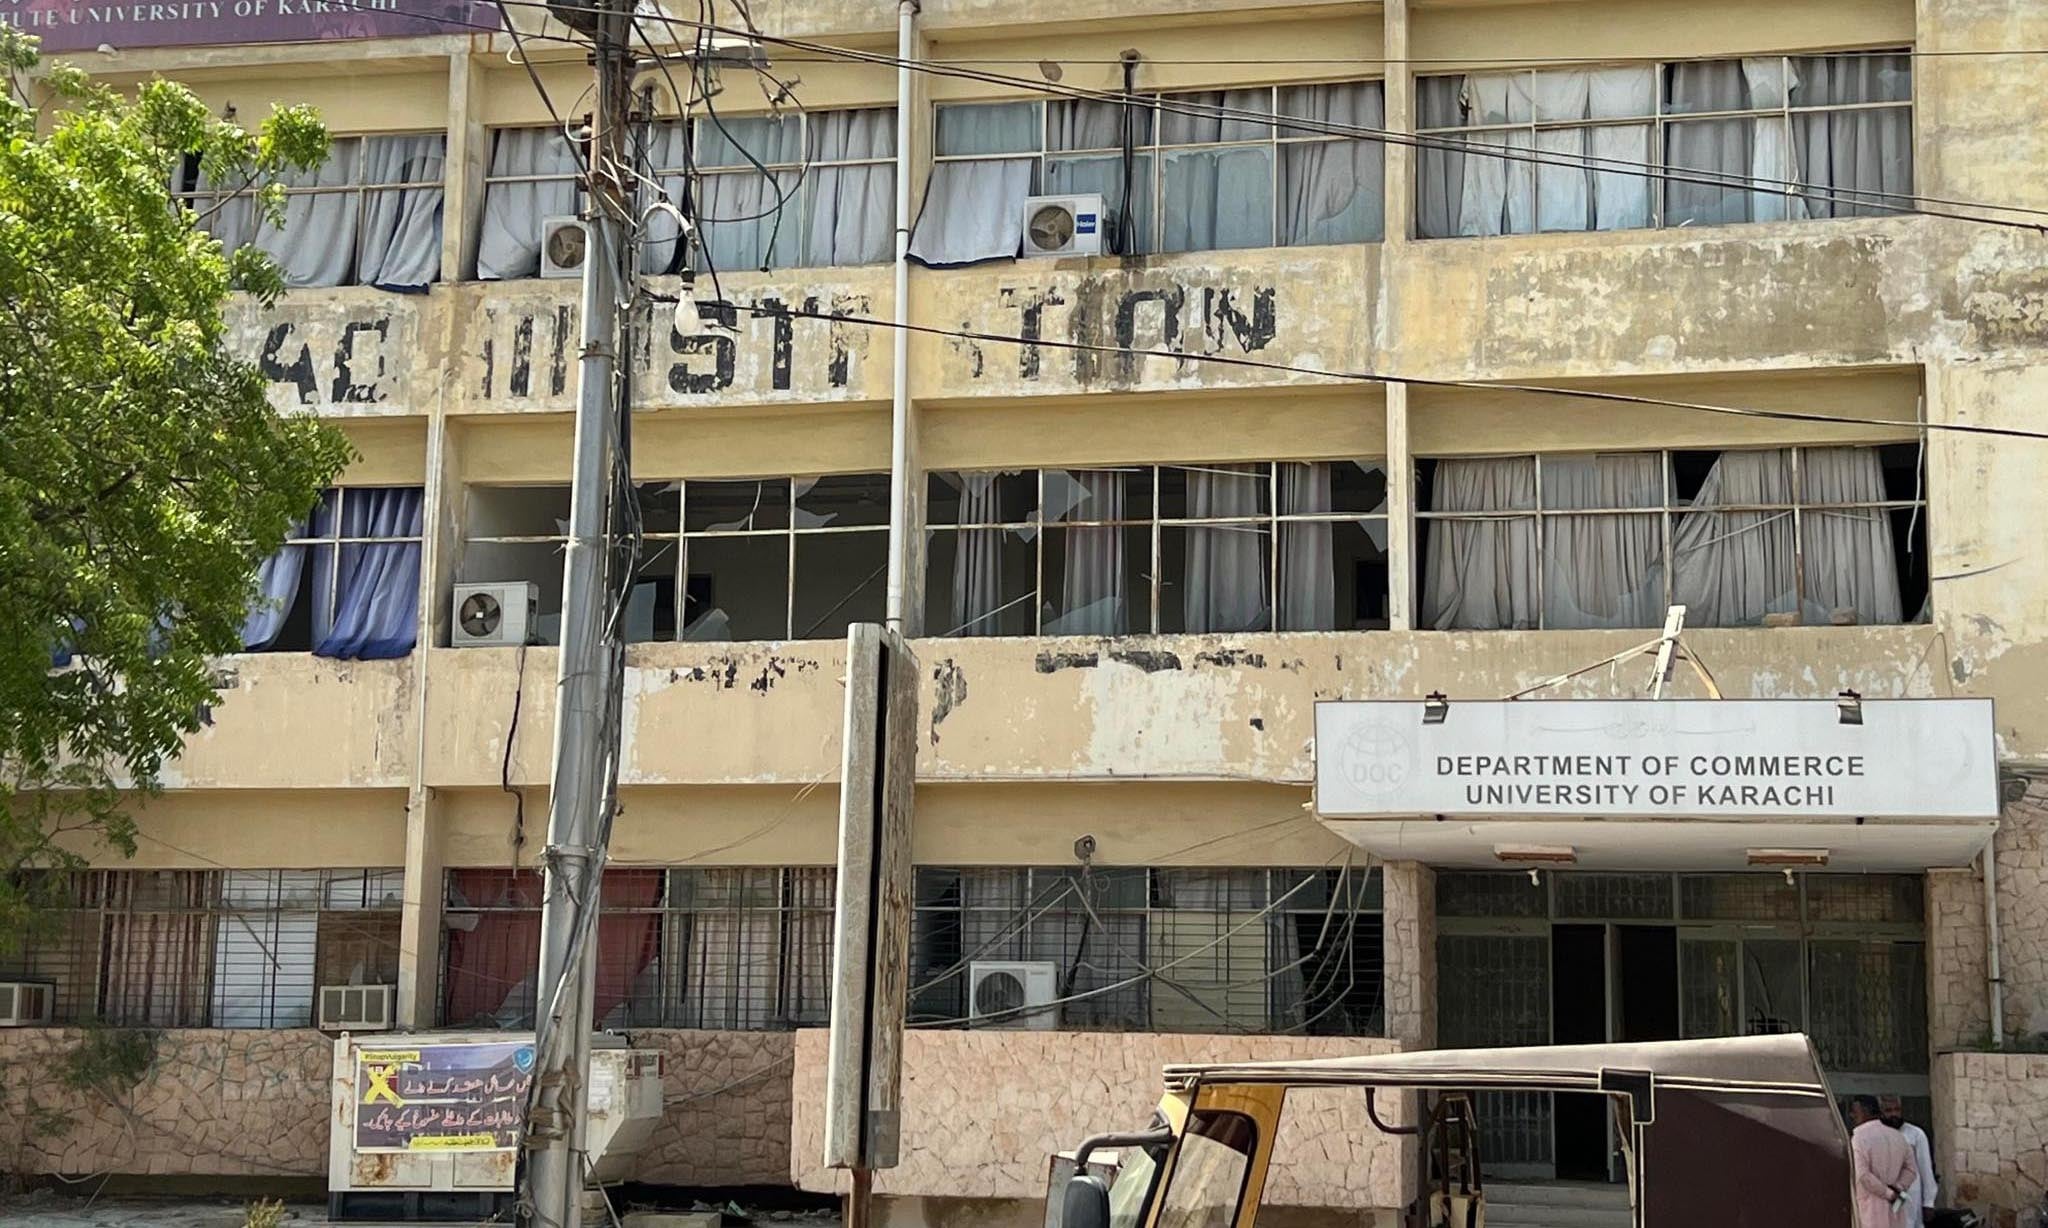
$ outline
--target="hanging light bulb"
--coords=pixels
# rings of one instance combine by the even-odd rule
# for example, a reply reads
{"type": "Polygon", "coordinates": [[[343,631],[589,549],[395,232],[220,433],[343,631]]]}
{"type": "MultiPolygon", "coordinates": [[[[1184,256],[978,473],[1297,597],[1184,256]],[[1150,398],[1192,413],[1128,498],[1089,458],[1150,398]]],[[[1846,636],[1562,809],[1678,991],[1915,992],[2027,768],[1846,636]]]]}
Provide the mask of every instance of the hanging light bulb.
{"type": "Polygon", "coordinates": [[[682,271],[677,293],[672,329],[679,335],[694,333],[702,323],[694,290],[694,271],[687,268],[682,271]]]}

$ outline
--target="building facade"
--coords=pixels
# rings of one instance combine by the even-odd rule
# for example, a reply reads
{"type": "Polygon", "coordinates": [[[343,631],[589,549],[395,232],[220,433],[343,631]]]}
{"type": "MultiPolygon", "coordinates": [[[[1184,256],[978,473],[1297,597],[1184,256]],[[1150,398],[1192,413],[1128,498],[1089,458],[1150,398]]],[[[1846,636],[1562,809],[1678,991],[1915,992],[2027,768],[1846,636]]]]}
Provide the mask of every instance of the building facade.
{"type": "MultiPolygon", "coordinates": [[[[2047,1030],[2048,564],[2035,543],[2042,441],[1946,427],[2043,428],[2045,136],[2035,99],[2048,7],[2034,0],[1344,2],[1137,0],[1116,9],[925,0],[908,148],[896,143],[895,4],[756,0],[776,82],[733,65],[685,140],[670,74],[645,77],[642,204],[694,173],[707,253],[698,320],[643,302],[633,351],[634,461],[647,542],[630,606],[621,790],[600,934],[599,1020],[669,1054],[670,1115],[639,1176],[676,1186],[841,1188],[819,1163],[845,624],[882,615],[890,501],[913,500],[921,696],[904,1162],[877,1179],[891,1219],[1036,1218],[1048,1152],[1147,1118],[1165,1061],[1796,1029],[1813,1034],[1840,1090],[1898,1093],[1933,1136],[1948,1193],[2011,1215],[2048,1195],[2048,1060],[2023,1053],[2047,1030]],[[1419,858],[1323,824],[1310,806],[1318,699],[1503,699],[1648,641],[1682,602],[1686,644],[1729,698],[1991,697],[2004,804],[1995,839],[1843,837],[1824,867],[1756,869],[1743,833],[1689,834],[1538,873],[1489,853],[1419,858]],[[1103,193],[1120,255],[1018,258],[1026,196],[1103,193]],[[1058,1004],[977,1028],[976,964],[1049,968],[1058,1004]],[[896,177],[913,183],[908,367],[893,369],[896,177]],[[909,467],[892,475],[892,396],[906,382],[909,467]]],[[[578,208],[567,120],[586,109],[584,56],[518,5],[521,31],[108,49],[89,66],[116,82],[166,74],[250,120],[278,101],[314,104],[337,136],[335,159],[298,187],[282,232],[223,209],[210,225],[278,255],[294,287],[273,310],[237,304],[233,329],[283,409],[333,420],[359,456],[273,565],[222,704],[139,815],[139,853],[80,875],[63,931],[6,972],[55,984],[59,1027],[0,1032],[0,1062],[45,1062],[90,1018],[159,1029],[150,1076],[118,1107],[9,1079],[0,1145],[22,1171],[322,1176],[328,1041],[310,1028],[315,986],[390,982],[406,1027],[527,1026],[531,1018],[576,371],[576,282],[542,277],[544,222],[578,208]],[[539,616],[530,646],[459,647],[458,584],[531,582],[539,616]]],[[[1413,1192],[1402,1154],[1346,1102],[1301,1098],[1267,1201],[1384,1216],[1413,1192]]],[[[1537,1101],[1497,1106],[1491,1154],[1527,1177],[1606,1177],[1604,1127],[1537,1101]]],[[[1640,697],[1648,663],[1577,673],[1555,698],[1640,697]]],[[[650,212],[641,256],[651,292],[675,294],[676,240],[650,212]]]]}

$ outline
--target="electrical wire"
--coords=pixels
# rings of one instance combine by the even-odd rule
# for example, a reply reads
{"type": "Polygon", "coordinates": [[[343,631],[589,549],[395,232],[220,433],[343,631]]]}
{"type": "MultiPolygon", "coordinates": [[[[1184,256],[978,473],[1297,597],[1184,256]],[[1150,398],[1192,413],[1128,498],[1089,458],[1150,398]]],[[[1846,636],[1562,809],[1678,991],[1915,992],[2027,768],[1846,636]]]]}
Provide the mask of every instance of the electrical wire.
{"type": "Polygon", "coordinates": [[[2048,431],[1959,422],[1919,422],[1718,404],[1602,390],[1522,383],[1405,376],[1377,372],[1332,370],[1236,355],[1140,348],[908,323],[864,315],[746,304],[731,300],[700,305],[761,317],[783,317],[905,331],[950,339],[1128,357],[1157,358],[1180,363],[1197,362],[1315,377],[1334,381],[1517,393],[1794,422],[1934,431],[2031,440],[2048,440],[2048,431]]]}

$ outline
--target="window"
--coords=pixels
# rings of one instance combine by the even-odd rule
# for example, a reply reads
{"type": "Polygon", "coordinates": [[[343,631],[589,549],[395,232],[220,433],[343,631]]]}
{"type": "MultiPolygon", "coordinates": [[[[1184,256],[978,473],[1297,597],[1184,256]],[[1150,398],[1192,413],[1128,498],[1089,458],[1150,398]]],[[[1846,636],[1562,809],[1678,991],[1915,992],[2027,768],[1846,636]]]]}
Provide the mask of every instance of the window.
{"type": "MultiPolygon", "coordinates": [[[[879,621],[883,613],[890,477],[876,473],[808,477],[642,483],[638,490],[645,543],[625,617],[626,640],[744,641],[839,637],[853,621],[879,621]]],[[[560,642],[562,557],[569,516],[569,487],[474,487],[468,493],[466,548],[457,572],[459,582],[530,580],[539,588],[539,641],[560,642]]]]}
{"type": "Polygon", "coordinates": [[[1640,452],[1423,461],[1418,468],[1422,570],[1421,625],[1437,629],[1655,627],[1669,604],[1685,603],[1689,626],[1885,624],[1924,620],[1928,614],[1922,463],[1917,444],[1876,447],[1809,447],[1720,452],[1640,452]]]}
{"type": "Polygon", "coordinates": [[[583,150],[564,130],[551,126],[496,129],[484,189],[484,204],[477,259],[477,275],[481,281],[533,277],[540,271],[542,231],[546,219],[575,214],[582,200],[578,178],[587,161],[583,150]]]}
{"type": "Polygon", "coordinates": [[[277,261],[289,287],[320,287],[359,284],[400,291],[422,291],[440,276],[445,133],[420,133],[336,138],[326,162],[310,171],[286,171],[280,178],[286,189],[285,218],[281,228],[261,218],[252,193],[239,183],[215,184],[202,173],[197,157],[188,158],[180,174],[179,192],[200,217],[200,224],[230,251],[253,242],[277,261]]]}
{"type": "Polygon", "coordinates": [[[1126,254],[1357,242],[1380,238],[1382,230],[1382,144],[1337,133],[1383,125],[1383,86],[1377,81],[1156,94],[1130,105],[1082,100],[947,105],[937,108],[934,173],[912,243],[912,254],[929,264],[958,264],[1018,254],[1023,199],[1030,194],[1101,194],[1119,229],[1105,249],[1126,254]],[[1123,153],[1127,140],[1133,154],[1127,167],[1123,153]]]}
{"type": "Polygon", "coordinates": [[[1235,1222],[1247,1183],[1257,1138],[1257,1126],[1244,1114],[1199,1108],[1192,1113],[1169,1171],[1156,1222],[1157,1228],[1227,1228],[1235,1222]]]}
{"type": "Polygon", "coordinates": [[[977,961],[1047,961],[1054,965],[1059,1026],[1080,1029],[1213,1033],[1301,1032],[1336,1035],[1377,1035],[1382,1029],[1380,883],[1376,870],[964,869],[921,867],[917,870],[911,960],[911,1018],[922,1026],[968,1024],[972,968],[977,961]]]}
{"type": "Polygon", "coordinates": [[[1424,138],[1418,173],[1418,233],[1423,237],[1612,229],[1881,214],[1912,207],[1911,56],[1902,50],[1496,72],[1419,78],[1418,127],[1424,138]]]}
{"type": "MultiPolygon", "coordinates": [[[[753,1030],[822,1025],[828,1019],[835,876],[830,868],[746,869],[610,869],[605,875],[598,929],[596,1021],[605,1027],[652,1026],[753,1030]]],[[[542,884],[533,871],[472,869],[449,871],[441,1021],[446,1026],[530,1027],[534,1015],[542,884]]]]}
{"type": "Polygon", "coordinates": [[[1116,635],[1158,632],[1217,633],[1386,627],[1386,480],[1383,466],[1368,461],[1262,462],[1203,465],[932,474],[928,498],[927,630],[938,635],[1116,635]]]}
{"type": "MultiPolygon", "coordinates": [[[[648,159],[667,199],[680,206],[685,184],[685,154],[698,173],[695,206],[705,260],[698,266],[720,271],[874,264],[894,257],[895,108],[804,112],[788,116],[699,118],[693,122],[694,141],[686,152],[681,122],[656,124],[650,136],[648,159]]],[[[673,217],[656,213],[642,257],[643,272],[666,273],[682,267],[673,217]]]]}
{"type": "Polygon", "coordinates": [[[242,630],[245,651],[312,651],[317,655],[354,659],[398,658],[410,654],[416,642],[421,553],[423,489],[352,487],[326,491],[306,521],[291,532],[286,543],[260,566],[256,580],[257,594],[242,630]]]}
{"type": "Polygon", "coordinates": [[[98,1020],[124,1026],[189,1027],[311,1027],[317,987],[328,984],[390,984],[397,979],[402,871],[390,869],[295,871],[87,871],[67,876],[66,906],[53,915],[48,931],[31,937],[22,958],[3,975],[55,983],[54,1016],[60,1022],[98,1020]]]}

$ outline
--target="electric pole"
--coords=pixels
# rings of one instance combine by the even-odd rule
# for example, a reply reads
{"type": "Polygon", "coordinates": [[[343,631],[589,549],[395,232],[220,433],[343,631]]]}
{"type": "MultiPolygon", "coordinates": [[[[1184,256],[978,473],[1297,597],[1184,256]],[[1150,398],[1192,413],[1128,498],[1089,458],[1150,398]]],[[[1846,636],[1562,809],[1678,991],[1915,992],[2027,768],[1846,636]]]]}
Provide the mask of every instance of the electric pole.
{"type": "Polygon", "coordinates": [[[613,718],[620,681],[613,593],[620,581],[611,574],[613,498],[632,494],[615,488],[614,474],[623,462],[619,382],[626,348],[620,301],[631,273],[626,220],[633,194],[626,180],[631,74],[631,0],[596,0],[555,11],[557,17],[591,37],[596,75],[584,217],[587,243],[581,294],[581,341],[571,509],[565,563],[558,689],[537,987],[534,1079],[524,1137],[525,1178],[520,1191],[521,1222],[531,1228],[580,1228],[586,1172],[586,1122],[600,886],[619,733],[613,718]]]}

